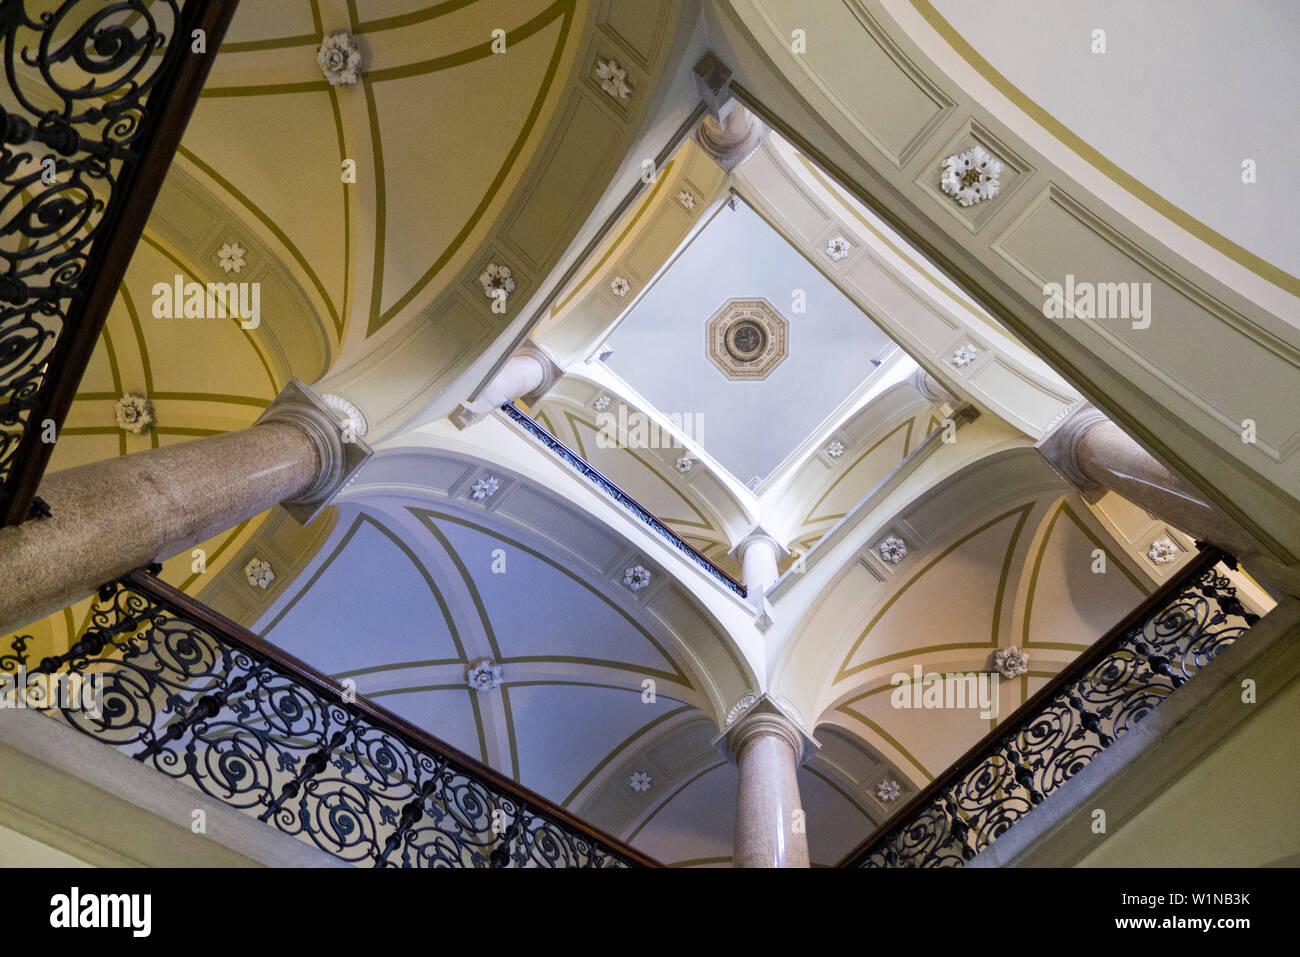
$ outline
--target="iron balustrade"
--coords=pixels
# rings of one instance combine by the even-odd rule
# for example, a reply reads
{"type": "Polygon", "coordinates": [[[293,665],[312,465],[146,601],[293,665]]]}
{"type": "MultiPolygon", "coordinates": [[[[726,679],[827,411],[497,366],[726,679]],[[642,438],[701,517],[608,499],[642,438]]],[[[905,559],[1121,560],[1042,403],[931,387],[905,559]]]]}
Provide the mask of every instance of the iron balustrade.
{"type": "Polygon", "coordinates": [[[42,511],[34,495],[135,247],[238,0],[64,0],[60,3],[7,0],[0,4],[0,35],[4,68],[0,98],[0,524],[16,524],[42,511]],[[194,33],[202,29],[206,52],[195,53],[194,33]]]}
{"type": "Polygon", "coordinates": [[[1205,548],[1187,565],[942,774],[840,862],[839,867],[961,867],[1042,802],[1248,630],[1258,618],[1246,610],[1216,564],[1233,561],[1214,548],[1205,548]]]}
{"type": "Polygon", "coordinates": [[[652,513],[534,420],[511,402],[501,405],[501,410],[537,441],[632,514],[711,577],[743,599],[747,594],[746,588],[701,553],[678,536],[652,513]]]}
{"type": "Polygon", "coordinates": [[[13,638],[10,654],[0,655],[0,674],[80,675],[83,687],[102,675],[102,702],[96,709],[54,700],[40,702],[47,714],[165,774],[350,863],[380,867],[567,867],[618,868],[658,866],[657,862],[584,823],[556,805],[326,677],[158,579],[151,571],[138,571],[101,588],[86,631],[67,652],[30,663],[26,634],[13,638]]]}

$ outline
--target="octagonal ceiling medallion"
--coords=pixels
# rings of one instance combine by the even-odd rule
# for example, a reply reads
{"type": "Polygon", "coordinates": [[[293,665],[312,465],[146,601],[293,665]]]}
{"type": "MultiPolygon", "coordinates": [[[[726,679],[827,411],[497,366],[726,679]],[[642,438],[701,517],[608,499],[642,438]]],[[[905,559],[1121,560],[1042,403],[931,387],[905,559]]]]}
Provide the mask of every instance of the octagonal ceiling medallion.
{"type": "Polygon", "coordinates": [[[786,319],[765,299],[729,299],[706,323],[706,355],[730,380],[763,380],[788,356],[788,325],[786,319]]]}

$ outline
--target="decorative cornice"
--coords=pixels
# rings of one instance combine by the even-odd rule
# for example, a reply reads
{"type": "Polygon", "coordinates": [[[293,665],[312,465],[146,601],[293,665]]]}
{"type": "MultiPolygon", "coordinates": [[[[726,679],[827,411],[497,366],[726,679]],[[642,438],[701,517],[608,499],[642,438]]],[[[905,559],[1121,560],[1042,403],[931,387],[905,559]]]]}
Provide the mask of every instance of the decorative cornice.
{"type": "Polygon", "coordinates": [[[320,465],[315,481],[299,497],[281,503],[294,519],[304,525],[309,524],[372,453],[371,448],[356,435],[349,435],[348,425],[340,420],[331,407],[300,380],[294,379],[286,385],[256,421],[253,426],[274,422],[283,422],[294,426],[306,434],[316,448],[320,465]]]}

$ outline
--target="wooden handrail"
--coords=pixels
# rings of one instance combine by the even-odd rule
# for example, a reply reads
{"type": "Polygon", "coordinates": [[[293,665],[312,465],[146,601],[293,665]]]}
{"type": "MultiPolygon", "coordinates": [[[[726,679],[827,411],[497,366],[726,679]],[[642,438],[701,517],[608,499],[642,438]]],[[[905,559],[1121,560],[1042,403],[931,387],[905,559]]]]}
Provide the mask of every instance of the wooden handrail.
{"type": "Polygon", "coordinates": [[[147,116],[137,144],[138,160],[124,164],[92,244],[92,255],[81,287],[84,295],[70,306],[64,331],[50,353],[48,366],[53,382],[43,385],[44,398],[34,406],[13,459],[13,467],[5,484],[0,525],[16,525],[28,519],[34,499],[53,450],[53,443],[42,441],[42,420],[54,420],[56,431],[61,430],[145,226],[239,0],[189,0],[174,27],[173,36],[182,49],[172,62],[162,65],[147,98],[147,116]],[[205,30],[207,52],[202,56],[188,52],[194,30],[205,30]]]}
{"type": "Polygon", "coordinates": [[[530,813],[536,813],[613,850],[619,855],[643,867],[663,867],[659,862],[573,815],[567,810],[402,718],[341,685],[304,662],[144,570],[138,570],[127,575],[125,581],[128,587],[140,591],[184,620],[196,623],[220,638],[274,664],[321,696],[346,708],[359,711],[381,728],[420,750],[448,759],[488,785],[528,807],[530,813]]]}
{"type": "Polygon", "coordinates": [[[1221,550],[1211,546],[1204,546],[1194,558],[1056,675],[1003,721],[983,737],[929,784],[838,862],[835,867],[852,867],[873,850],[875,845],[892,834],[900,825],[908,821],[979,761],[994,750],[1018,724],[1042,710],[1067,685],[1084,674],[1113,649],[1116,643],[1129,633],[1140,628],[1154,615],[1169,604],[1188,585],[1227,556],[1221,550]]]}

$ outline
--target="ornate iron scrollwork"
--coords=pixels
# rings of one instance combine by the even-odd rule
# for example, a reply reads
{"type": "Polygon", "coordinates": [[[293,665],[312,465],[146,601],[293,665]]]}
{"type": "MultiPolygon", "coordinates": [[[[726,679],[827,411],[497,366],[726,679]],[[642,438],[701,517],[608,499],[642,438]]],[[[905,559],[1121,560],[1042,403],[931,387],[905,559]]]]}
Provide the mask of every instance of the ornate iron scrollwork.
{"type": "Polygon", "coordinates": [[[1227,578],[1212,566],[1194,579],[1140,627],[1121,634],[1105,654],[1080,675],[1064,684],[1045,706],[1009,728],[945,788],[866,848],[849,866],[868,867],[961,867],[1054,792],[1114,741],[1139,722],[1242,635],[1258,619],[1244,610],[1227,578]]]}
{"type": "Polygon", "coordinates": [[[540,807],[524,806],[516,796],[470,766],[383,722],[340,694],[331,696],[274,660],[236,642],[128,578],[102,588],[86,632],[66,653],[28,663],[29,635],[13,639],[11,654],[0,655],[0,672],[102,675],[103,695],[97,713],[56,704],[46,712],[152,768],[349,862],[380,867],[626,867],[640,864],[540,807]]]}
{"type": "Polygon", "coordinates": [[[0,6],[4,83],[0,87],[0,512],[8,508],[18,467],[18,451],[28,429],[40,430],[68,340],[78,335],[81,309],[97,259],[103,256],[106,242],[97,240],[116,206],[126,201],[119,186],[125,171],[139,162],[138,143],[149,122],[150,94],[188,48],[189,34],[176,28],[181,22],[181,0],[66,1],[58,4],[8,0],[0,6]]]}

